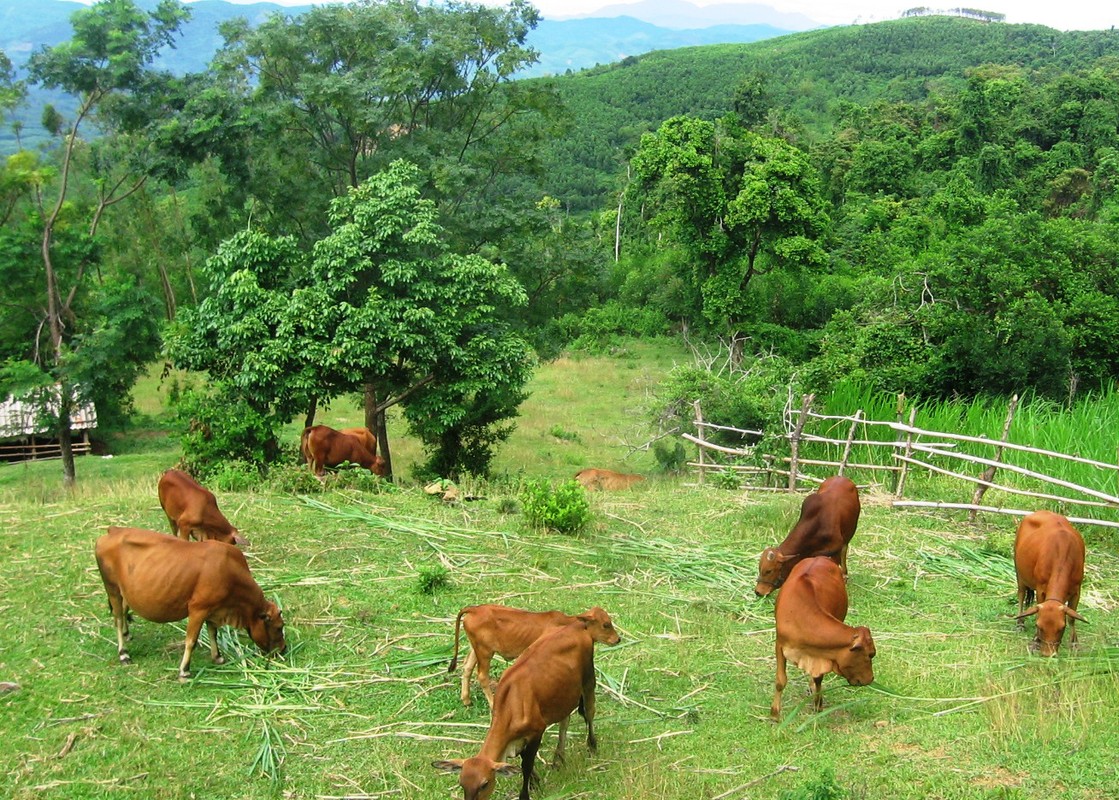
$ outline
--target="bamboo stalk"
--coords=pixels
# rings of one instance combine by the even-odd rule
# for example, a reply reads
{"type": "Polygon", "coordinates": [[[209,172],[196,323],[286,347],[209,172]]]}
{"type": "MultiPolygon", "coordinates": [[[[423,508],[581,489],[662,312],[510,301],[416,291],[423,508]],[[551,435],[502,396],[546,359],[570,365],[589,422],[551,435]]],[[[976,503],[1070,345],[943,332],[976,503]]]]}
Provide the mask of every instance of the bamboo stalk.
{"type": "MultiPolygon", "coordinates": [[[[899,498],[903,496],[905,484],[908,472],[908,463],[903,460],[902,468],[895,489],[895,495],[899,498]]],[[[904,454],[907,458],[911,456],[914,442],[912,433],[907,433],[905,440],[905,450],[904,454]]],[[[911,429],[915,420],[916,408],[910,409],[909,426],[911,429]]]]}
{"type": "Polygon", "coordinates": [[[701,485],[705,483],[706,474],[705,455],[705,444],[702,439],[703,427],[703,419],[700,401],[696,400],[693,404],[695,415],[696,429],[700,435],[700,439],[694,439],[687,434],[683,434],[685,437],[694,441],[699,445],[698,449],[699,471],[699,482],[701,485]]]}
{"type": "Polygon", "coordinates": [[[736,456],[747,456],[751,455],[751,451],[725,447],[711,443],[702,438],[693,436],[687,433],[680,433],[681,437],[700,446],[701,459],[704,450],[714,450],[736,456]]]}
{"type": "Polygon", "coordinates": [[[695,423],[696,426],[706,428],[721,430],[748,435],[753,435],[762,436],[766,432],[758,430],[748,430],[706,422],[699,418],[695,423]]]}
{"type": "MultiPolygon", "coordinates": [[[[967,481],[982,484],[987,488],[991,488],[1015,494],[1065,503],[1095,507],[1116,508],[1115,504],[1099,501],[1095,501],[1071,498],[1009,487],[990,482],[981,477],[976,477],[938,467],[923,461],[902,456],[894,456],[899,460],[908,460],[911,464],[923,467],[934,472],[967,481]]],[[[973,498],[972,505],[979,505],[973,498]]]]}
{"type": "MultiPolygon", "coordinates": [[[[991,465],[982,474],[983,481],[977,485],[971,501],[978,506],[988,487],[987,483],[993,479],[997,471],[997,466],[991,465]]],[[[1010,400],[1007,415],[1000,440],[1004,444],[1007,440],[1009,431],[1020,397],[1015,393],[1010,400]]],[[[1001,446],[995,449],[994,461],[1002,463],[1005,448],[1001,446]]],[[[977,512],[973,511],[969,516],[969,522],[974,522],[977,512]]]]}
{"type": "MultiPolygon", "coordinates": [[[[896,500],[891,503],[895,507],[913,507],[969,510],[975,507],[969,503],[952,503],[937,501],[916,501],[896,500]]],[[[978,511],[1018,516],[1026,516],[1034,512],[1032,511],[1013,509],[1008,509],[986,506],[979,506],[978,511]]],[[[1119,528],[1119,522],[1075,517],[1066,517],[1069,521],[1078,524],[1089,524],[1115,528],[1119,528]]]]}
{"type": "Polygon", "coordinates": [[[800,438],[803,427],[808,417],[808,413],[814,398],[814,394],[807,394],[802,399],[802,407],[791,435],[791,457],[789,462],[790,466],[788,476],[788,489],[796,490],[800,438]]]}
{"type": "MultiPolygon", "coordinates": [[[[1066,481],[1011,464],[1002,464],[1002,468],[1030,477],[1085,493],[1086,494],[1119,505],[1119,498],[1066,481]]],[[[918,444],[913,449],[923,452],[933,453],[974,463],[999,466],[998,462],[988,459],[959,452],[938,450],[918,444]]]]}
{"type": "MultiPolygon", "coordinates": [[[[892,465],[866,464],[856,463],[846,465],[852,468],[860,469],[897,472],[900,468],[892,465]]],[[[842,467],[842,462],[824,460],[806,459],[802,458],[798,461],[802,465],[842,467]]],[[[779,460],[789,463],[790,457],[784,457],[779,460]]]]}
{"type": "Polygon", "coordinates": [[[851,424],[838,468],[838,475],[842,476],[846,469],[852,446],[860,419],[863,414],[863,409],[858,409],[851,424]]]}

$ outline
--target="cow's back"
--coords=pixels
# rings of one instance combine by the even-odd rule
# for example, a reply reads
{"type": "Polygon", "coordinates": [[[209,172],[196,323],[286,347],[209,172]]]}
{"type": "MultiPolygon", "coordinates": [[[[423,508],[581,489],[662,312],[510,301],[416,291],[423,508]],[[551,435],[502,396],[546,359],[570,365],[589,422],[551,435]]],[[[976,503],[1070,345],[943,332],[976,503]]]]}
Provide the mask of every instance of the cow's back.
{"type": "Polygon", "coordinates": [[[850,541],[855,531],[861,510],[857,488],[851,480],[842,476],[833,476],[824,481],[818,490],[805,498],[798,521],[779,549],[787,555],[837,555],[839,549],[850,541]]]}
{"type": "Polygon", "coordinates": [[[775,614],[779,636],[796,638],[809,637],[821,624],[830,618],[841,623],[845,619],[848,608],[848,597],[841,568],[831,559],[824,557],[815,557],[802,560],[794,567],[777,598],[775,614]]]}
{"type": "Polygon", "coordinates": [[[503,673],[495,695],[494,709],[517,709],[535,707],[539,715],[538,722],[546,726],[564,719],[578,706],[588,674],[593,675],[593,641],[580,621],[547,632],[530,645],[517,660],[503,673]]]}
{"type": "Polygon", "coordinates": [[[244,555],[235,546],[212,540],[186,541],[153,531],[133,528],[110,527],[109,532],[96,540],[95,553],[103,578],[117,586],[130,608],[143,617],[155,622],[172,622],[188,617],[191,603],[203,601],[216,606],[231,594],[244,589],[245,579],[251,580],[244,555]]]}
{"type": "Polygon", "coordinates": [[[1079,587],[1083,579],[1085,555],[1085,545],[1081,535],[1064,516],[1053,512],[1043,510],[1032,513],[1022,520],[1017,529],[1014,547],[1015,567],[1020,580],[1029,587],[1045,589],[1052,581],[1059,581],[1061,585],[1056,591],[1062,593],[1072,586],[1079,587]]]}

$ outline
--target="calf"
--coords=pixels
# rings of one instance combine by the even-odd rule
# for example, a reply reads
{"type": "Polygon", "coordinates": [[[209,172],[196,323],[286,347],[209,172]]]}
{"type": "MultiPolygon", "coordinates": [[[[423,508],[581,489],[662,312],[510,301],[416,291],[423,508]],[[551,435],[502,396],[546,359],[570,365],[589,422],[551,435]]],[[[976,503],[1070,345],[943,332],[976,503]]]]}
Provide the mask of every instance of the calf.
{"type": "Polygon", "coordinates": [[[813,706],[818,712],[822,707],[822,680],[824,675],[834,671],[856,687],[873,682],[872,660],[877,652],[870,631],[867,627],[850,627],[843,622],[847,612],[848,600],[844,577],[839,566],[828,557],[813,557],[799,562],[793,569],[776,602],[776,689],[771,707],[771,716],[775,721],[780,719],[781,695],[787,683],[786,659],[810,675],[814,691],[813,706]]]}
{"type": "Polygon", "coordinates": [[[471,650],[464,665],[461,683],[461,698],[464,705],[471,705],[470,682],[473,669],[477,669],[478,681],[489,704],[493,707],[494,697],[489,671],[491,660],[496,652],[509,662],[518,657],[544,633],[575,622],[578,618],[557,611],[535,612],[495,605],[477,605],[463,608],[456,617],[454,639],[454,653],[447,672],[453,672],[457,665],[460,623],[470,642],[471,650]]]}
{"type": "Polygon", "coordinates": [[[152,531],[132,528],[111,527],[96,542],[95,555],[117,629],[119,658],[122,664],[132,663],[124,642],[129,636],[128,611],[132,610],[145,619],[162,623],[187,619],[186,643],[179,671],[179,680],[187,681],[192,653],[204,622],[209,630],[212,660],[217,664],[224,663],[217,642],[217,626],[228,625],[244,628],[265,654],[286,651],[282,617],[277,605],[266,600],[262,591],[251,575],[244,554],[235,547],[215,540],[185,541],[152,531]]]}
{"type": "Polygon", "coordinates": [[[798,521],[783,542],[776,547],[763,550],[759,562],[759,571],[755,592],[759,596],[766,596],[781,586],[794,566],[802,559],[815,556],[827,556],[842,566],[843,574],[847,575],[847,549],[856,529],[861,509],[857,488],[851,480],[842,476],[834,476],[825,480],[816,492],[805,498],[798,521]]]}
{"type": "Polygon", "coordinates": [[[1020,630],[1024,628],[1024,618],[1036,614],[1036,633],[1029,649],[1049,658],[1056,655],[1067,624],[1070,629],[1070,641],[1074,647],[1077,642],[1075,621],[1087,622],[1077,611],[1084,571],[1085,547],[1083,539],[1067,518],[1059,514],[1042,510],[1026,516],[1018,526],[1014,547],[1018,603],[1017,625],[1020,630]],[[1037,603],[1024,610],[1025,605],[1033,603],[1035,592],[1037,603]]]}
{"type": "MultiPolygon", "coordinates": [[[[384,477],[387,473],[386,462],[364,444],[363,437],[348,434],[323,425],[315,425],[304,430],[301,437],[301,452],[315,475],[321,477],[326,469],[335,467],[344,462],[350,462],[370,470],[373,474],[384,477]]],[[[371,434],[366,430],[367,437],[372,438],[371,434]]]]}
{"type": "Polygon", "coordinates": [[[572,623],[556,629],[536,640],[502,676],[496,691],[490,727],[479,753],[471,758],[432,762],[436,768],[459,771],[464,800],[487,800],[494,792],[495,772],[509,774],[516,769],[504,760],[520,753],[522,778],[519,800],[528,800],[535,759],[545,728],[559,722],[559,737],[554,763],[562,761],[567,726],[571,713],[577,708],[588,725],[587,745],[593,752],[596,748],[593,721],[595,706],[594,642],[616,645],[620,640],[606,611],[595,607],[572,623]]]}
{"type": "Polygon", "coordinates": [[[214,495],[185,472],[177,469],[170,469],[163,473],[158,483],[158,494],[161,505],[170,522],[172,534],[187,541],[192,535],[197,539],[215,539],[229,544],[248,545],[247,541],[240,536],[238,531],[219,510],[214,495]]]}
{"type": "Polygon", "coordinates": [[[645,480],[644,476],[617,472],[609,470],[594,468],[587,468],[577,473],[574,478],[588,490],[620,490],[629,488],[638,483],[645,480]]]}

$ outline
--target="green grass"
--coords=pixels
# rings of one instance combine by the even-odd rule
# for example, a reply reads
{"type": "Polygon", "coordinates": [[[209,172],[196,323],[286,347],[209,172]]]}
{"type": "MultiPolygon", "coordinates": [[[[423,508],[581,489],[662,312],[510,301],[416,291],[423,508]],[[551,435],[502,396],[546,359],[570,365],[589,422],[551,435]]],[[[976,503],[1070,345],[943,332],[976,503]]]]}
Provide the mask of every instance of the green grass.
{"type": "MultiPolygon", "coordinates": [[[[215,668],[202,645],[195,651],[192,683],[175,680],[184,628],[136,620],[130,668],[117,665],[115,637],[92,554],[92,541],[111,523],[164,529],[153,485],[166,454],[114,457],[95,475],[92,458],[79,459],[79,488],[72,497],[45,490],[58,466],[0,467],[0,675],[22,688],[0,696],[0,798],[201,798],[454,797],[456,778],[434,771],[431,760],[474,755],[489,721],[480,691],[471,709],[460,706],[457,674],[447,674],[454,614],[465,604],[488,602],[579,611],[597,603],[612,613],[624,643],[597,651],[599,754],[586,752],[581,719],[573,719],[566,763],[558,771],[538,763],[543,778],[532,797],[644,800],[651,798],[804,798],[833,781],[851,798],[1112,798],[1119,792],[1117,707],[1119,703],[1119,627],[1112,618],[1119,585],[1119,558],[1098,529],[1084,528],[1089,550],[1080,650],[1045,662],[1025,652],[1030,633],[1014,630],[1010,519],[984,517],[969,527],[961,514],[900,512],[869,492],[850,556],[850,623],[870,625],[878,647],[875,685],[855,689],[834,675],[824,680],[825,712],[810,713],[804,677],[791,667],[782,724],[767,721],[774,676],[772,602],[752,596],[757,553],[783,536],[797,516],[800,497],[692,486],[687,479],[653,479],[628,492],[591,494],[592,524],[574,537],[530,529],[509,502],[515,483],[485,485],[479,501],[448,506],[411,485],[383,493],[335,491],[306,496],[265,491],[218,493],[222,508],[254,544],[246,553],[257,580],[284,608],[290,652],[283,661],[262,659],[244,633],[223,632],[229,664],[215,668]]],[[[643,438],[635,413],[673,355],[655,349],[634,359],[569,359],[542,369],[515,441],[501,455],[503,472],[559,479],[587,464],[649,472],[647,452],[626,460],[623,442],[643,438]],[[554,425],[580,439],[550,436],[554,425]]],[[[515,796],[520,779],[499,777],[495,799],[515,796]]],[[[555,736],[550,732],[540,753],[550,758],[555,736]]]]}

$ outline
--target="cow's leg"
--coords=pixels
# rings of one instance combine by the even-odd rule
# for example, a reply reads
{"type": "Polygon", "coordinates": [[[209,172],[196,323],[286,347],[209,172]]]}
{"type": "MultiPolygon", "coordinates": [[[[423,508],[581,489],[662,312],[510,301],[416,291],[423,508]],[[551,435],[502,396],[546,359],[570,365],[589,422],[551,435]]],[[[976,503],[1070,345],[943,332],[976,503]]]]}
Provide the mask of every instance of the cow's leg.
{"type": "Polygon", "coordinates": [[[180,682],[185,682],[189,680],[191,674],[189,669],[192,652],[197,642],[204,620],[203,616],[192,614],[188,619],[184,654],[180,665],[179,678],[180,682]]]}
{"type": "Polygon", "coordinates": [[[493,656],[493,651],[484,649],[480,651],[476,648],[471,651],[477,661],[477,674],[478,682],[482,689],[488,703],[492,710],[494,702],[494,692],[489,672],[493,656]]]}
{"type": "Polygon", "coordinates": [[[1016,628],[1020,631],[1025,629],[1024,618],[1020,617],[1027,605],[1031,599],[1032,592],[1019,578],[1017,591],[1018,607],[1018,612],[1019,617],[1016,622],[1016,628]]]}
{"type": "Polygon", "coordinates": [[[566,736],[570,715],[561,720],[558,724],[558,741],[553,761],[553,767],[558,767],[562,763],[564,756],[564,751],[566,736]]]}
{"type": "Polygon", "coordinates": [[[593,727],[593,722],[595,714],[595,685],[592,672],[589,684],[585,684],[579,705],[579,712],[583,717],[587,725],[587,746],[593,753],[597,748],[597,742],[593,727]]]}
{"type": "Polygon", "coordinates": [[[811,679],[813,694],[813,709],[818,712],[822,710],[823,705],[822,696],[822,685],[823,675],[819,676],[813,676],[811,679]]]}
{"type": "MultiPolygon", "coordinates": [[[[1070,631],[1070,646],[1073,648],[1079,648],[1077,637],[1076,628],[1076,619],[1072,616],[1067,617],[1070,631]]],[[[1067,606],[1077,612],[1080,594],[1080,590],[1078,589],[1068,601],[1067,606]]]]}
{"type": "Polygon", "coordinates": [[[775,721],[779,721],[781,712],[781,696],[787,682],[786,660],[781,646],[779,642],[776,647],[777,668],[776,673],[775,688],[775,692],[771,706],[771,718],[775,721]]]}
{"type": "Polygon", "coordinates": [[[848,577],[848,567],[847,562],[848,548],[849,546],[845,544],[842,548],[840,554],[840,563],[845,582],[848,577]]]}
{"type": "Polygon", "coordinates": [[[132,664],[125,642],[131,638],[128,623],[128,611],[126,603],[118,587],[106,583],[106,589],[110,608],[117,632],[118,640],[118,657],[121,664],[132,664]]]}
{"type": "Polygon", "coordinates": [[[461,679],[461,700],[464,706],[471,706],[470,684],[472,674],[477,665],[477,658],[473,649],[471,649],[464,664],[461,679]]]}
{"type": "Polygon", "coordinates": [[[517,800],[530,800],[529,790],[530,786],[534,779],[534,765],[537,752],[541,743],[542,733],[527,741],[521,753],[522,765],[522,787],[517,800]]]}
{"type": "Polygon", "coordinates": [[[206,624],[210,639],[210,647],[212,662],[218,665],[224,664],[225,660],[220,652],[218,644],[218,629],[215,623],[207,618],[206,624]]]}

